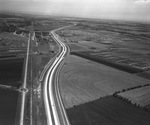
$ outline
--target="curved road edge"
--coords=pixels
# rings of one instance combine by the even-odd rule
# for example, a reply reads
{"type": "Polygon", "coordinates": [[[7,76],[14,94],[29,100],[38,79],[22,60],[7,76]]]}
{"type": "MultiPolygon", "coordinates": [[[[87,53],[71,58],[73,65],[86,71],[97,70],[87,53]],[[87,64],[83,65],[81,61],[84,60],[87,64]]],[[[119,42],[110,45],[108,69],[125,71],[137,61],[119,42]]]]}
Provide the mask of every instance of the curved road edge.
{"type": "Polygon", "coordinates": [[[47,125],[70,125],[70,121],[69,120],[65,109],[62,100],[61,95],[59,90],[58,81],[58,77],[61,69],[64,63],[66,58],[69,54],[70,50],[68,46],[63,43],[59,38],[57,34],[55,32],[64,28],[67,28],[73,26],[71,25],[69,26],[67,26],[51,31],[51,34],[54,40],[58,43],[59,47],[59,53],[56,55],[55,60],[51,61],[46,65],[44,70],[43,71],[42,76],[40,80],[40,81],[44,81],[43,93],[44,103],[47,120],[47,125]]]}

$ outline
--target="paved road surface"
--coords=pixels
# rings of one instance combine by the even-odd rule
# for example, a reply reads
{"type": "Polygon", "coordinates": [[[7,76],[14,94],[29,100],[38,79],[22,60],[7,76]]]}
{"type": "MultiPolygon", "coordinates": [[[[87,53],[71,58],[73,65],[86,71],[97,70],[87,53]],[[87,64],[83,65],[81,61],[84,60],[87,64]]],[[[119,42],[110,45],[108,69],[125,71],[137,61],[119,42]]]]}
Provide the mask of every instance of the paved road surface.
{"type": "Polygon", "coordinates": [[[69,52],[69,48],[62,42],[61,41],[58,36],[55,32],[61,29],[66,28],[71,26],[66,26],[68,27],[63,27],[52,31],[51,34],[54,39],[58,44],[60,49],[59,54],[57,54],[56,59],[49,63],[48,64],[43,72],[44,72],[41,77],[41,81],[43,77],[44,79],[44,91],[43,89],[44,97],[44,102],[47,119],[47,125],[70,125],[70,123],[67,116],[66,112],[63,105],[59,90],[58,85],[58,80],[59,72],[61,68],[62,67],[65,60],[65,56],[66,58],[69,52]]]}

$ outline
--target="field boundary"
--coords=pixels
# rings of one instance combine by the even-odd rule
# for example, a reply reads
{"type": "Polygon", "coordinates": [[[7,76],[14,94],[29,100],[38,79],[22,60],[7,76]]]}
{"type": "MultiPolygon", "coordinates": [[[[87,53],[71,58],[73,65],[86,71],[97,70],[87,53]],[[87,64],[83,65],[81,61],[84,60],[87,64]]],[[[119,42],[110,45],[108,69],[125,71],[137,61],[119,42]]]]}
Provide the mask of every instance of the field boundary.
{"type": "Polygon", "coordinates": [[[124,65],[117,64],[112,62],[110,62],[107,60],[102,59],[93,57],[92,56],[83,54],[79,52],[72,52],[69,54],[75,55],[80,57],[85,58],[89,60],[93,61],[106,65],[120,70],[123,71],[133,74],[140,73],[144,71],[141,69],[136,68],[124,65]]]}

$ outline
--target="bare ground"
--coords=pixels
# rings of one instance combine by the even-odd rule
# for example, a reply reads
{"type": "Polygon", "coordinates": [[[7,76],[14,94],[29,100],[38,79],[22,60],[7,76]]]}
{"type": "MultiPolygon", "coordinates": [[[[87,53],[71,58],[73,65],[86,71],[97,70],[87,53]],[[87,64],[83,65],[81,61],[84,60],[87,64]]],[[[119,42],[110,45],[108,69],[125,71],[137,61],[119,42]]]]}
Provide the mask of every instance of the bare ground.
{"type": "Polygon", "coordinates": [[[77,105],[85,103],[108,95],[112,95],[115,92],[124,89],[140,85],[148,84],[150,81],[146,79],[115,69],[107,66],[90,61],[76,56],[72,55],[68,57],[67,61],[62,70],[60,74],[60,89],[65,106],[67,108],[74,107],[72,106],[77,105]]]}
{"type": "Polygon", "coordinates": [[[129,104],[129,103],[123,101],[119,99],[112,96],[108,96],[108,97],[103,98],[92,102],[77,106],[76,107],[67,109],[67,112],[70,119],[71,125],[149,125],[150,123],[150,113],[146,112],[141,109],[129,104]]]}

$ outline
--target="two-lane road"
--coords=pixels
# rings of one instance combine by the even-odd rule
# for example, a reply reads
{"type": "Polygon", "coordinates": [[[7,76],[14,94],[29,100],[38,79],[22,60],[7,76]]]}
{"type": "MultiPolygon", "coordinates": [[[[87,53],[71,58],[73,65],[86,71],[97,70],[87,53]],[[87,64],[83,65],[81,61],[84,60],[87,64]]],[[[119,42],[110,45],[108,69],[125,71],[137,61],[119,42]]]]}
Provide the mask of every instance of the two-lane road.
{"type": "Polygon", "coordinates": [[[19,123],[20,125],[24,125],[24,119],[25,105],[26,94],[27,86],[27,81],[28,67],[29,59],[30,51],[31,37],[31,33],[29,34],[28,43],[26,57],[25,65],[24,74],[24,78],[22,88],[21,88],[23,91],[21,95],[21,106],[20,115],[20,119],[19,123]]]}

